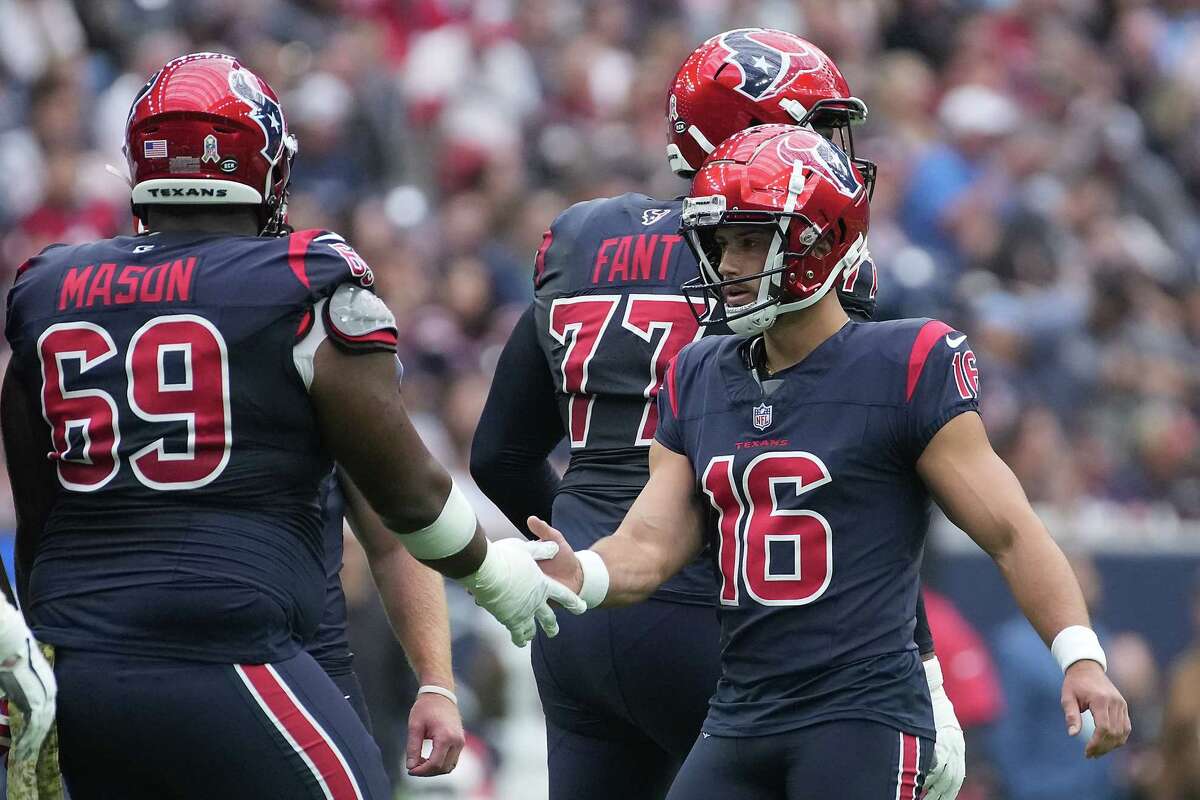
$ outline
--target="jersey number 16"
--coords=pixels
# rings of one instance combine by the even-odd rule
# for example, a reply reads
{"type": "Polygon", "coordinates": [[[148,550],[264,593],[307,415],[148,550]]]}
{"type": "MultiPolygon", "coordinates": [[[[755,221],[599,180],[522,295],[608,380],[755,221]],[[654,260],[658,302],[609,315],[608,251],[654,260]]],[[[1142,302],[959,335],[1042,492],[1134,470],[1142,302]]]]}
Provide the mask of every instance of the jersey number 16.
{"type": "Polygon", "coordinates": [[[763,605],[802,605],[813,602],[827,590],[832,574],[832,531],[826,518],[816,511],[780,507],[779,492],[790,486],[797,498],[833,480],[823,461],[808,452],[769,452],[758,455],[743,469],[741,487],[736,483],[733,455],[719,456],[710,461],[701,477],[701,487],[718,515],[718,564],[722,579],[720,602],[726,605],[739,605],[741,584],[753,600],[763,605]],[[792,562],[788,571],[772,569],[771,556],[789,548],[792,562]]]}

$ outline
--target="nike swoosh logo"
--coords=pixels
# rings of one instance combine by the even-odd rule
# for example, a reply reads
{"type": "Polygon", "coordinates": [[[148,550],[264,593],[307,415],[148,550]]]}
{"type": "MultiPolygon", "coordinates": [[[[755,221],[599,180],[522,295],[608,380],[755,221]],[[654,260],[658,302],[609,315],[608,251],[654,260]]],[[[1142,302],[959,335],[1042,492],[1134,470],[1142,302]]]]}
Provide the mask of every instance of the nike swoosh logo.
{"type": "Polygon", "coordinates": [[[945,341],[948,346],[953,349],[961,345],[966,338],[966,334],[960,334],[956,337],[947,333],[945,341]]]}

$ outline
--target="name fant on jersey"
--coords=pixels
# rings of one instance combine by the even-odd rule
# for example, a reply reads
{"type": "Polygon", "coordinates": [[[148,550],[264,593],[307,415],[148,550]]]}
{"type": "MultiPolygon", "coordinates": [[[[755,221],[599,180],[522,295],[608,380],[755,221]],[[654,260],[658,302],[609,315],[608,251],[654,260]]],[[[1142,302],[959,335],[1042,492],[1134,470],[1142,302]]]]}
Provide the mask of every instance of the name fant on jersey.
{"type": "Polygon", "coordinates": [[[668,277],[673,249],[682,241],[682,236],[671,234],[639,234],[607,238],[602,241],[596,253],[592,274],[592,284],[636,281],[665,281],[668,277]]]}
{"type": "Polygon", "coordinates": [[[186,302],[191,300],[193,292],[193,277],[197,259],[190,256],[150,266],[128,264],[122,265],[111,262],[69,268],[64,275],[58,295],[57,307],[58,311],[137,303],[186,302]]]}

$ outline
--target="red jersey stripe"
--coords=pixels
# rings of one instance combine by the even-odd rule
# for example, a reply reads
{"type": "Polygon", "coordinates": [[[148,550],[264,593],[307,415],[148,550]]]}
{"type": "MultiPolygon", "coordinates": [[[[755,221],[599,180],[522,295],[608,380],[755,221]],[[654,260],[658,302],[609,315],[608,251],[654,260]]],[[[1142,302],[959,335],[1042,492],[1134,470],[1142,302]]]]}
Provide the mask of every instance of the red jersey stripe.
{"type": "Polygon", "coordinates": [[[669,400],[673,415],[678,418],[678,400],[676,388],[676,363],[677,359],[672,359],[668,366],[665,381],[669,400]]]}
{"type": "Polygon", "coordinates": [[[911,400],[929,354],[939,338],[953,330],[949,325],[937,320],[931,320],[922,327],[915,340],[910,353],[907,377],[906,402],[911,400]]]}
{"type": "Polygon", "coordinates": [[[305,266],[305,257],[311,241],[322,232],[319,228],[294,232],[289,238],[288,249],[288,259],[289,265],[296,277],[306,288],[310,287],[310,283],[305,266]]]}

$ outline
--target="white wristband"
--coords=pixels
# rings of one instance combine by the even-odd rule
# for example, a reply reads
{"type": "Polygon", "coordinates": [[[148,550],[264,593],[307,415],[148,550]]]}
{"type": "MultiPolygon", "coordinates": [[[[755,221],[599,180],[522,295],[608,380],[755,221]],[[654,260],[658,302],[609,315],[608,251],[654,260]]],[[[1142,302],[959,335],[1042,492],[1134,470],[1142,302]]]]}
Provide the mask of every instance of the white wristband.
{"type": "Polygon", "coordinates": [[[609,589],[610,576],[606,565],[601,556],[593,550],[586,549],[576,553],[581,566],[583,574],[583,582],[578,595],[586,604],[589,610],[598,606],[604,601],[609,589]]]}
{"type": "Polygon", "coordinates": [[[1074,663],[1081,660],[1092,660],[1098,662],[1106,672],[1107,666],[1105,654],[1094,631],[1084,626],[1074,625],[1064,629],[1057,634],[1051,645],[1051,652],[1064,672],[1074,663]]]}
{"type": "Polygon", "coordinates": [[[422,685],[417,689],[417,694],[435,694],[446,698],[456,705],[458,705],[458,700],[454,692],[446,688],[436,685],[422,685]]]}
{"type": "Polygon", "coordinates": [[[456,484],[452,484],[449,494],[437,519],[429,525],[417,531],[400,535],[401,541],[410,554],[418,559],[427,561],[448,557],[461,551],[473,538],[477,525],[476,516],[469,502],[456,484]]]}

